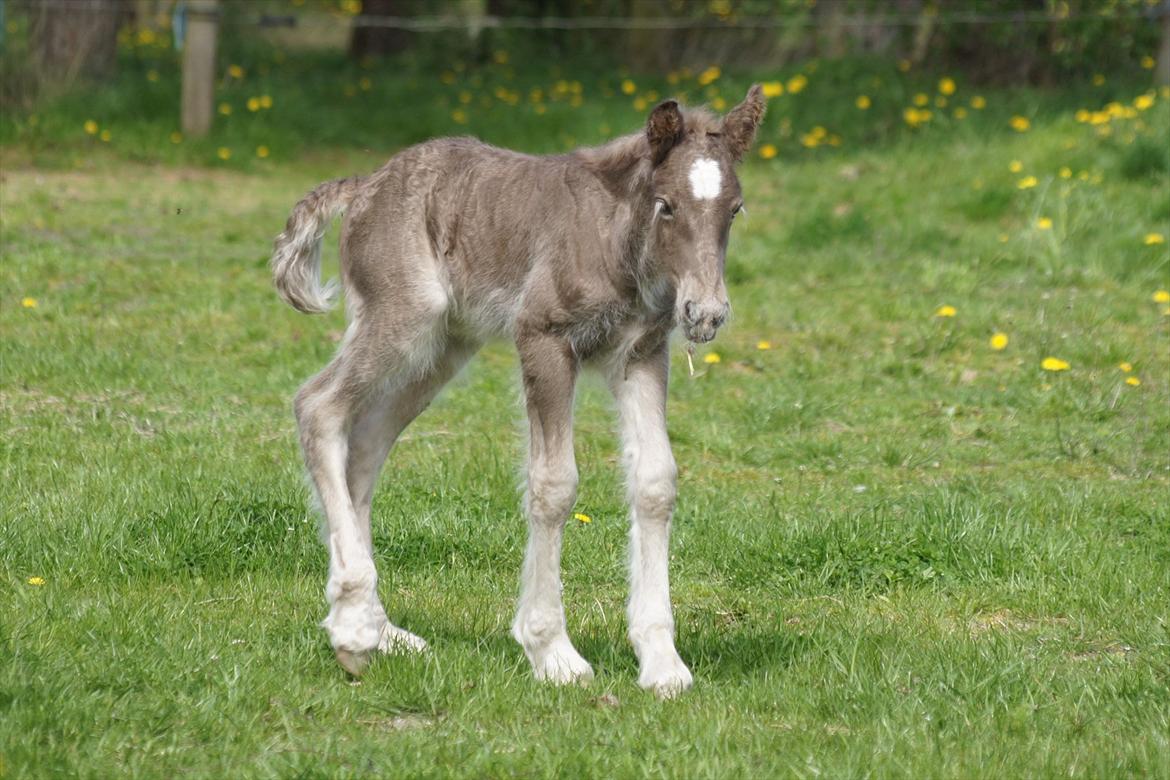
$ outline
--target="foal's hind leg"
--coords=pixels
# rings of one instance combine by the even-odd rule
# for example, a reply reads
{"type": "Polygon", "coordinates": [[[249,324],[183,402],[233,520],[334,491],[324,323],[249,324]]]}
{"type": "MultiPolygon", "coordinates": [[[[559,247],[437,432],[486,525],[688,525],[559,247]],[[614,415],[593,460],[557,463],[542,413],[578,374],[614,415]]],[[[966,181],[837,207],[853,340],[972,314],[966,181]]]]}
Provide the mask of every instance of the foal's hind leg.
{"type": "Polygon", "coordinates": [[[322,624],[327,630],[338,660],[351,674],[361,672],[371,652],[381,644],[386,617],[376,595],[377,576],[367,530],[363,529],[346,479],[350,435],[356,421],[377,395],[376,388],[404,387],[428,372],[442,336],[437,313],[428,311],[403,311],[391,328],[371,315],[352,325],[352,334],[332,362],[298,391],[295,406],[306,465],[326,516],[330,566],[326,592],[331,611],[322,624]]]}
{"type": "MultiPolygon", "coordinates": [[[[371,534],[371,504],[378,475],[389,452],[404,429],[428,406],[435,396],[476,351],[477,345],[454,340],[448,344],[429,370],[417,379],[401,386],[393,384],[385,385],[369,402],[353,423],[348,440],[347,486],[354,505],[359,529],[369,550],[373,554],[371,534]]],[[[391,623],[382,611],[383,623],[378,649],[385,652],[426,650],[426,642],[421,638],[391,623]]]]}

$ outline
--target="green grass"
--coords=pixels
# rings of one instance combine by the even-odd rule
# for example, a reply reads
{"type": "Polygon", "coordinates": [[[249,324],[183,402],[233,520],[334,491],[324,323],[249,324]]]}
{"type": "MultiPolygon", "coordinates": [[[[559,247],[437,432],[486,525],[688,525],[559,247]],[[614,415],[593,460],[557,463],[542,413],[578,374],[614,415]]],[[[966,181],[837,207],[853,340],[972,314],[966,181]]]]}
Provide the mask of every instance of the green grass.
{"type": "MultiPolygon", "coordinates": [[[[585,379],[578,405],[579,509],[594,520],[568,528],[564,566],[570,633],[598,675],[587,689],[537,686],[508,633],[524,536],[517,489],[522,443],[515,360],[506,345],[491,345],[408,432],[390,458],[373,511],[382,596],[395,621],[432,642],[427,657],[379,659],[356,686],[335,665],[323,631],[325,555],[307,507],[289,403],[295,387],[330,358],[343,317],[304,318],[281,304],[270,288],[266,254],[294,201],[317,181],[371,168],[410,134],[452,132],[447,105],[393,116],[371,129],[358,102],[303,117],[269,159],[213,162],[215,147],[266,142],[257,129],[224,124],[209,141],[171,147],[162,108],[135,120],[137,86],[124,84],[85,106],[75,97],[4,125],[0,366],[0,776],[187,776],[1152,777],[1170,774],[1170,449],[1170,319],[1150,297],[1170,285],[1168,245],[1144,245],[1146,233],[1170,234],[1170,179],[1156,142],[1170,127],[1167,99],[1102,138],[1072,112],[1141,92],[1134,86],[988,94],[987,114],[905,130],[890,81],[867,115],[852,107],[861,76],[849,64],[812,73],[807,92],[775,100],[760,141],[781,147],[775,160],[750,159],[741,171],[750,217],[736,223],[728,269],[736,318],[710,349],[722,357],[690,379],[681,346],[675,350],[669,422],[681,473],[671,568],[681,653],[695,671],[696,689],[666,704],[636,689],[636,662],[623,636],[625,517],[609,403],[600,381],[585,379]],[[845,136],[841,148],[803,149],[795,138],[817,123],[845,136]],[[84,135],[80,122],[108,102],[112,149],[84,135]],[[1012,113],[1032,116],[1033,129],[1018,135],[1005,125],[1012,113]],[[1072,368],[1052,375],[1039,367],[1051,355],[1072,368]],[[987,344],[997,330],[1011,337],[1001,353],[987,344]],[[332,126],[323,150],[312,128],[332,126]],[[1124,360],[1142,385],[1125,385],[1124,360]]],[[[581,141],[638,125],[628,97],[593,98],[548,110],[581,141]]],[[[502,143],[548,152],[565,141],[524,108],[477,116],[470,128],[502,143]]],[[[300,100],[295,72],[269,85],[275,112],[300,100]]],[[[380,77],[388,94],[421,95],[408,75],[380,77]]],[[[908,74],[905,95],[933,87],[938,74],[908,74]]]]}

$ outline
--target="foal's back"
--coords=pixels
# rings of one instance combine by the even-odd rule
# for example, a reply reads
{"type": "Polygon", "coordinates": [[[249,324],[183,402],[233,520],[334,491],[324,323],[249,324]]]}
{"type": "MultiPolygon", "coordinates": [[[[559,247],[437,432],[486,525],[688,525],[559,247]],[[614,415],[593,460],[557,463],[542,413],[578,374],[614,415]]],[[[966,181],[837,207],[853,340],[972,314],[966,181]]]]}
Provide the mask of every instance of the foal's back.
{"type": "Polygon", "coordinates": [[[409,295],[442,293],[469,325],[495,333],[508,330],[521,301],[532,298],[567,273],[577,278],[589,275],[590,268],[563,266],[598,265],[607,253],[607,228],[615,204],[600,183],[574,155],[534,156],[494,147],[470,137],[436,139],[404,150],[359,184],[348,210],[342,233],[342,270],[347,288],[366,301],[395,301],[409,295]]]}

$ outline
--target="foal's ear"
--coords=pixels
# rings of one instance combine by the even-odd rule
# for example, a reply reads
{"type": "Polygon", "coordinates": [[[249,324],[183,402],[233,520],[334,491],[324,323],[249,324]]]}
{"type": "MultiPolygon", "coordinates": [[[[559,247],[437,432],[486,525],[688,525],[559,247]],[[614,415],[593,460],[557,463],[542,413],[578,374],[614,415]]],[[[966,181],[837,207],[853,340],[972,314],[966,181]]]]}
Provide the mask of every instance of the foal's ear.
{"type": "Polygon", "coordinates": [[[757,84],[750,88],[743,102],[732,109],[724,118],[722,134],[735,161],[740,161],[752,145],[757,129],[764,115],[766,104],[761,85],[757,84]]]}
{"type": "Polygon", "coordinates": [[[673,100],[667,100],[655,107],[649,116],[646,128],[646,134],[651,150],[652,162],[656,166],[662,162],[672,147],[682,139],[684,132],[684,124],[682,115],[677,102],[673,100]]]}

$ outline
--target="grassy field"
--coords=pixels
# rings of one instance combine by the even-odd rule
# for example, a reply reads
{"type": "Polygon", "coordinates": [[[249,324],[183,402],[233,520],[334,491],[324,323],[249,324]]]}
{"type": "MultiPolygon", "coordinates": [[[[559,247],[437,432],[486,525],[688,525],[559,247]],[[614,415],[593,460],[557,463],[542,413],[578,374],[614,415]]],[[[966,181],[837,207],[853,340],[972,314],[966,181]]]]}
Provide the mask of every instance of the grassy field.
{"type": "MultiPolygon", "coordinates": [[[[382,596],[394,621],[432,642],[426,657],[379,659],[358,684],[336,667],[323,631],[325,555],[308,509],[289,404],[294,389],[332,355],[343,315],[307,319],[282,305],[270,288],[266,255],[293,202],[318,181],[375,167],[395,146],[433,133],[467,132],[543,152],[637,128],[646,89],[711,98],[694,80],[624,89],[620,74],[587,84],[580,107],[553,83],[515,83],[520,105],[498,97],[456,119],[463,89],[494,96],[493,78],[511,79],[497,62],[477,87],[393,72],[340,74],[336,102],[317,114],[297,69],[224,85],[235,107],[207,142],[169,141],[173,120],[134,84],[4,121],[0,268],[0,776],[283,777],[429,776],[766,777],[1167,777],[1170,766],[1170,295],[1170,165],[1159,142],[1170,130],[1170,95],[1148,91],[1141,74],[1049,92],[977,92],[930,75],[844,65],[789,72],[742,178],[750,217],[736,224],[727,270],[736,316],[689,378],[682,346],[676,347],[669,414],[681,475],[672,569],[680,651],[695,671],[696,689],[666,704],[639,690],[623,617],[625,521],[609,402],[599,380],[586,379],[578,403],[579,504],[566,537],[564,568],[570,633],[598,676],[588,688],[540,687],[508,634],[525,531],[517,489],[522,443],[516,361],[507,345],[490,345],[392,453],[373,512],[382,596]],[[397,101],[427,93],[434,104],[405,114],[397,101]],[[271,95],[271,111],[248,111],[247,96],[271,95]]],[[[749,79],[722,74],[713,81],[730,103],[749,79]]]]}

